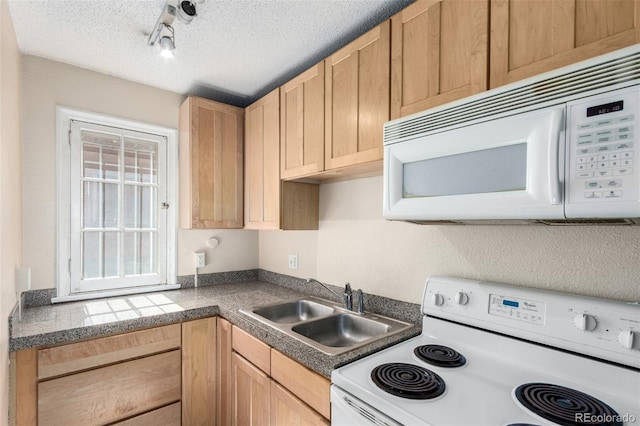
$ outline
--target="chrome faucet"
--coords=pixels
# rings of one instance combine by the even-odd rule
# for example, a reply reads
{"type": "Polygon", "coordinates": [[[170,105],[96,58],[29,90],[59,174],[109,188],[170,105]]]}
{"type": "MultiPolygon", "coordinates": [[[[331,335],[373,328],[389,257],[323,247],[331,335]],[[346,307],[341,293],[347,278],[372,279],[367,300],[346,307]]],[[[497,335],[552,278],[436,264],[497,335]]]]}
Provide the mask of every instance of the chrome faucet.
{"type": "Polygon", "coordinates": [[[350,311],[354,310],[353,309],[353,295],[350,283],[347,282],[345,285],[344,299],[345,303],[345,308],[350,311]]]}
{"type": "Polygon", "coordinates": [[[357,303],[355,312],[359,314],[364,314],[364,295],[361,289],[356,290],[356,303],[357,303]]]}
{"type": "Polygon", "coordinates": [[[340,295],[323,283],[313,278],[308,278],[305,280],[309,283],[314,282],[320,285],[340,299],[343,299],[345,308],[348,310],[353,310],[353,295],[350,284],[346,282],[345,287],[344,294],[340,295]]]}

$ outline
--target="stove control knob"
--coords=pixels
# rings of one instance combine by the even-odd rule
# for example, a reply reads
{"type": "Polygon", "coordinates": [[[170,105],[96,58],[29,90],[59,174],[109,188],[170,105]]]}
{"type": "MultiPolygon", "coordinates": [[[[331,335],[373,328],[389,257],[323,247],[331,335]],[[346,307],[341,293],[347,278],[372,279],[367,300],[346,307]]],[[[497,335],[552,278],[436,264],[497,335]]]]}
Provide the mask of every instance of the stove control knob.
{"type": "Polygon", "coordinates": [[[638,340],[637,333],[631,330],[627,330],[619,333],[618,338],[619,343],[626,349],[637,349],[638,345],[638,340]]]}
{"type": "Polygon", "coordinates": [[[583,331],[591,331],[595,329],[597,325],[597,322],[594,316],[587,314],[583,313],[581,314],[577,314],[574,318],[574,325],[579,329],[583,331]]]}
{"type": "Polygon", "coordinates": [[[434,305],[439,306],[443,305],[444,301],[444,297],[440,294],[439,293],[435,293],[431,296],[431,300],[434,305]]]}
{"type": "Polygon", "coordinates": [[[469,299],[468,295],[464,292],[460,291],[456,293],[455,292],[454,298],[455,302],[460,305],[465,305],[468,303],[469,299]]]}

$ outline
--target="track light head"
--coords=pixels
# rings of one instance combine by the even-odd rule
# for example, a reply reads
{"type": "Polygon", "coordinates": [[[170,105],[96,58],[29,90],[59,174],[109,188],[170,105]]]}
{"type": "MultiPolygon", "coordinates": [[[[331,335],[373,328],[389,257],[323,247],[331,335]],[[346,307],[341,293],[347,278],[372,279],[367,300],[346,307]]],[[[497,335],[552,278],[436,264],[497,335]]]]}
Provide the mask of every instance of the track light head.
{"type": "Polygon", "coordinates": [[[165,58],[173,58],[175,50],[175,46],[173,38],[170,36],[162,36],[159,43],[161,51],[161,56],[165,58]]]}
{"type": "Polygon", "coordinates": [[[189,24],[193,19],[196,15],[196,7],[195,3],[189,0],[182,0],[179,4],[177,10],[177,17],[181,22],[185,24],[189,24]]]}

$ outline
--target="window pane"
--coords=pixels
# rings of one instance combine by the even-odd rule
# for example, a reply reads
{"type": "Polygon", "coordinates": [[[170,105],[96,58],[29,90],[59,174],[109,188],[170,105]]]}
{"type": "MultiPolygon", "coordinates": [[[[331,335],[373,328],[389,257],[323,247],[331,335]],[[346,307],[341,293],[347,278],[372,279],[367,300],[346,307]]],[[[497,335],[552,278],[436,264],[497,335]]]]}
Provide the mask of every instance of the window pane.
{"type": "Polygon", "coordinates": [[[101,206],[100,199],[101,201],[102,184],[98,182],[83,182],[83,197],[82,201],[83,207],[83,228],[97,228],[101,226],[101,206]]]}
{"type": "Polygon", "coordinates": [[[130,182],[138,182],[137,161],[136,157],[137,153],[134,151],[125,148],[124,158],[125,170],[125,181],[130,182]]]}
{"type": "Polygon", "coordinates": [[[140,236],[140,248],[139,252],[140,272],[142,274],[146,274],[154,272],[155,268],[155,260],[156,256],[154,248],[154,232],[141,232],[139,238],[140,236]]]}
{"type": "Polygon", "coordinates": [[[83,146],[82,157],[83,155],[83,176],[97,178],[101,177],[100,147],[94,144],[84,143],[83,146]]]}
{"type": "Polygon", "coordinates": [[[139,210],[137,207],[139,198],[140,188],[139,186],[131,185],[124,185],[124,207],[123,211],[124,227],[127,228],[138,228],[140,225],[139,210]]]}
{"type": "Polygon", "coordinates": [[[104,189],[104,209],[103,218],[104,216],[103,224],[104,228],[114,228],[118,227],[119,202],[118,201],[118,192],[119,184],[103,183],[104,189]]]}
{"type": "Polygon", "coordinates": [[[157,232],[126,232],[124,235],[124,259],[125,275],[129,276],[136,275],[155,273],[157,272],[157,232]]]}
{"type": "Polygon", "coordinates": [[[138,274],[137,249],[137,232],[124,232],[124,238],[123,251],[125,275],[133,275],[138,274]]]}
{"type": "Polygon", "coordinates": [[[119,168],[120,170],[119,162],[120,150],[119,146],[115,147],[103,147],[103,166],[104,174],[103,178],[113,180],[119,180],[119,168]]]}
{"type": "Polygon", "coordinates": [[[86,130],[82,130],[81,135],[81,139],[83,143],[83,177],[92,177],[114,179],[118,179],[120,143],[120,136],[115,134],[104,133],[86,130]]]}
{"type": "Polygon", "coordinates": [[[151,209],[152,203],[152,196],[155,192],[155,188],[147,187],[142,187],[141,190],[140,206],[141,228],[148,228],[152,227],[155,223],[153,216],[155,216],[151,209]]]}
{"type": "Polygon", "coordinates": [[[115,277],[119,276],[119,258],[118,254],[119,250],[118,248],[119,244],[119,232],[104,232],[104,248],[103,253],[104,277],[115,277]]]}
{"type": "Polygon", "coordinates": [[[100,232],[84,232],[83,235],[82,247],[83,269],[82,275],[84,279],[91,278],[96,278],[100,276],[100,260],[99,256],[100,250],[100,232]]]}
{"type": "Polygon", "coordinates": [[[125,155],[126,173],[125,180],[132,182],[153,183],[157,183],[157,143],[155,142],[141,140],[127,137],[125,140],[125,155]]]}

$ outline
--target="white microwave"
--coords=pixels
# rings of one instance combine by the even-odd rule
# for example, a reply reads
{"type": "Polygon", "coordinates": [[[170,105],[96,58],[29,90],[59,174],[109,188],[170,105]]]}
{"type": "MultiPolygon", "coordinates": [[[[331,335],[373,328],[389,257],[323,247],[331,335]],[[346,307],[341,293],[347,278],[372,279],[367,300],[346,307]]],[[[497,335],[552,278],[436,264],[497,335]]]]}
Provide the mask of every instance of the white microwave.
{"type": "Polygon", "coordinates": [[[562,69],[407,117],[386,123],[384,129],[384,200],[383,215],[386,219],[428,223],[522,223],[569,224],[595,223],[640,224],[640,50],[634,46],[562,69]]]}

